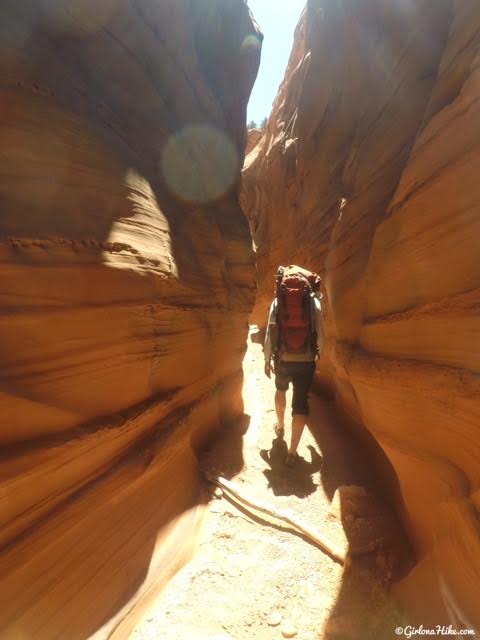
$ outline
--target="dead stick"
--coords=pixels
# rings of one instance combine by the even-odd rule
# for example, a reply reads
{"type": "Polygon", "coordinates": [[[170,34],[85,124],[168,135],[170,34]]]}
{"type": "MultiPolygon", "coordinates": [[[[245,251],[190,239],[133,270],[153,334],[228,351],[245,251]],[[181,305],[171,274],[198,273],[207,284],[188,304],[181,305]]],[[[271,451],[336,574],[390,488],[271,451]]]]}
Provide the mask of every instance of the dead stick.
{"type": "Polygon", "coordinates": [[[278,510],[264,503],[242,495],[237,487],[231,482],[221,477],[216,477],[207,473],[208,480],[221,488],[239,502],[249,507],[281,521],[287,524],[302,534],[321,548],[325,552],[338,562],[344,565],[346,564],[346,552],[337,547],[325,538],[322,534],[312,527],[303,522],[297,517],[284,510],[278,510]]]}

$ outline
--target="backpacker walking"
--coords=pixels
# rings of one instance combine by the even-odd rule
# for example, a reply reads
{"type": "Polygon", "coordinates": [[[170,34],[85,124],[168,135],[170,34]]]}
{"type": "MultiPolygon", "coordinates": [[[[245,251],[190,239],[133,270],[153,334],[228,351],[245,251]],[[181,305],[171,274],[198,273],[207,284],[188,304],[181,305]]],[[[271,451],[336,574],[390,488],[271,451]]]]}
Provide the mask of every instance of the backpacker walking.
{"type": "Polygon", "coordinates": [[[323,341],[321,306],[320,300],[315,294],[320,290],[320,276],[294,265],[279,267],[276,276],[276,295],[271,305],[264,345],[265,373],[270,379],[272,371],[275,375],[275,407],[277,418],[275,432],[277,436],[283,437],[285,429],[286,392],[291,381],[293,385],[291,443],[285,463],[289,466],[293,466],[298,458],[297,449],[309,414],[308,395],[313,379],[317,358],[320,353],[323,341]]]}

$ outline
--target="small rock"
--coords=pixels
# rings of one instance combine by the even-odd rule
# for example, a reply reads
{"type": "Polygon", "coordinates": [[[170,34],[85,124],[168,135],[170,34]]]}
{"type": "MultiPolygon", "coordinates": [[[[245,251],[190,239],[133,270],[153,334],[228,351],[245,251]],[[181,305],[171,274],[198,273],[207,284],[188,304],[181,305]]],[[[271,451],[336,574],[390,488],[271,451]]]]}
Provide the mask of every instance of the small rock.
{"type": "Polygon", "coordinates": [[[214,491],[214,496],[218,499],[222,498],[224,494],[223,490],[220,487],[216,487],[214,491]]]}
{"type": "Polygon", "coordinates": [[[267,624],[270,626],[277,626],[281,623],[282,619],[282,615],[280,611],[275,611],[271,613],[267,619],[267,624]]]}
{"type": "Polygon", "coordinates": [[[297,635],[298,631],[290,620],[285,620],[280,630],[284,638],[292,638],[297,635]]]}

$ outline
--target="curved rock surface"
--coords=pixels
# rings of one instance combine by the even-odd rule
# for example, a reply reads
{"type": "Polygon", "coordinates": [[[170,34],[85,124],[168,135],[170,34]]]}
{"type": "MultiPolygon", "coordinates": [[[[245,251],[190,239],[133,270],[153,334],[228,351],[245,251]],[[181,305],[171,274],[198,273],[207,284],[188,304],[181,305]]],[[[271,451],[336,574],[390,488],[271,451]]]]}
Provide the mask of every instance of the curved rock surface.
{"type": "Polygon", "coordinates": [[[4,1],[0,9],[0,150],[0,397],[2,454],[0,464],[0,595],[2,602],[0,638],[125,638],[156,584],[167,578],[182,559],[200,515],[193,509],[198,485],[195,450],[213,429],[241,414],[241,364],[254,292],[254,269],[248,225],[238,205],[238,186],[246,139],[246,105],[258,68],[261,40],[243,0],[85,1],[50,0],[4,1]]]}
{"type": "Polygon", "coordinates": [[[309,0],[296,34],[294,50],[264,138],[245,160],[243,202],[252,229],[258,257],[259,295],[252,321],[264,326],[277,264],[298,263],[322,273],[326,285],[325,306],[326,347],[319,371],[319,379],[335,389],[337,400],[360,425],[365,425],[387,455],[398,478],[401,497],[399,508],[416,547],[418,563],[398,588],[399,597],[413,617],[431,627],[443,623],[469,628],[480,628],[478,601],[480,578],[480,444],[479,355],[478,342],[480,283],[478,240],[480,225],[480,5],[476,0],[458,1],[398,0],[309,0]]]}

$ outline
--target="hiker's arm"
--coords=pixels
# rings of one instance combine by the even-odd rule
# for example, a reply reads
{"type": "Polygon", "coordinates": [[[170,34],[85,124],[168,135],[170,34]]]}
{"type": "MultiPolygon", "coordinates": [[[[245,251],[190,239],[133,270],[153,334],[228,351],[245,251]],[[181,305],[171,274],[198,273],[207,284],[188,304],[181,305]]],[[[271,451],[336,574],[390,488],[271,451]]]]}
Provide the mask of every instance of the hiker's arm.
{"type": "Polygon", "coordinates": [[[317,299],[315,301],[315,327],[317,336],[318,356],[320,357],[322,351],[324,339],[323,332],[323,323],[321,306],[321,302],[317,299]]]}
{"type": "Polygon", "coordinates": [[[263,349],[264,353],[265,363],[269,363],[271,359],[271,339],[269,327],[267,325],[265,340],[263,349]]]}
{"type": "Polygon", "coordinates": [[[268,319],[265,338],[263,349],[264,353],[265,363],[270,363],[271,358],[272,354],[271,335],[270,329],[271,315],[271,308],[268,319]]]}
{"type": "Polygon", "coordinates": [[[273,320],[274,307],[274,303],[272,303],[269,314],[266,331],[265,339],[263,348],[265,361],[265,375],[269,376],[271,365],[272,352],[271,335],[270,327],[273,320]]]}
{"type": "Polygon", "coordinates": [[[270,379],[271,371],[271,339],[269,325],[268,323],[267,327],[264,345],[263,350],[264,348],[264,356],[265,360],[264,371],[266,376],[270,379]]]}

